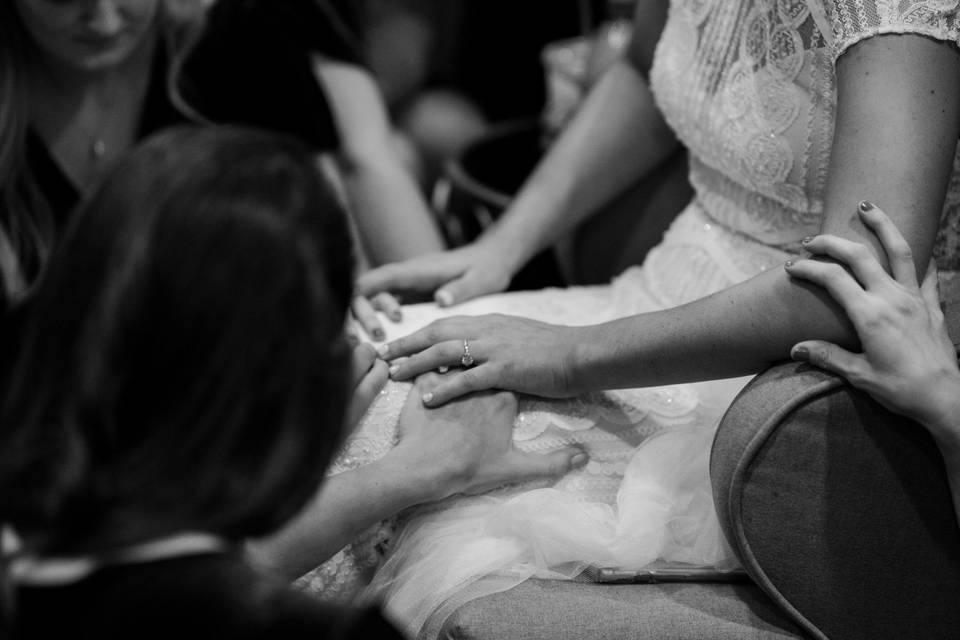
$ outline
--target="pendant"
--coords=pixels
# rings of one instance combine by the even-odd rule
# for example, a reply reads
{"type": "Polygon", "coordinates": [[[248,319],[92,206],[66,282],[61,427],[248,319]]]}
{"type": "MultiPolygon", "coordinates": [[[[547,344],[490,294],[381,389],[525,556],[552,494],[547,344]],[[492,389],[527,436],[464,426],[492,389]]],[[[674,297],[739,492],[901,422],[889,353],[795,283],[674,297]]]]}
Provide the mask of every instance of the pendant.
{"type": "Polygon", "coordinates": [[[92,143],[90,148],[91,158],[95,161],[99,161],[105,155],[106,151],[106,144],[103,139],[97,138],[92,143]]]}

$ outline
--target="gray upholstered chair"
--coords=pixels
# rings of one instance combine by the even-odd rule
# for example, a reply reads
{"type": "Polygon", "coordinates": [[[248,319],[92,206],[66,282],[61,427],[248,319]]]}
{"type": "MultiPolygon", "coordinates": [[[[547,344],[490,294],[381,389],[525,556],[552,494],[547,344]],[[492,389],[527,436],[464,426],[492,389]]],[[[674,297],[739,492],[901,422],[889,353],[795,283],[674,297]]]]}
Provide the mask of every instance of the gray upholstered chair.
{"type": "Polygon", "coordinates": [[[960,638],[960,538],[941,457],[926,432],[916,424],[888,412],[837,377],[803,365],[790,363],[777,366],[754,379],[734,402],[722,421],[713,447],[711,470],[716,504],[723,526],[752,580],[737,584],[697,583],[609,585],[531,580],[510,590],[469,602],[435,625],[443,638],[500,639],[586,639],[645,638],[670,639],[739,639],[830,638],[834,640],[898,638],[960,638]]]}

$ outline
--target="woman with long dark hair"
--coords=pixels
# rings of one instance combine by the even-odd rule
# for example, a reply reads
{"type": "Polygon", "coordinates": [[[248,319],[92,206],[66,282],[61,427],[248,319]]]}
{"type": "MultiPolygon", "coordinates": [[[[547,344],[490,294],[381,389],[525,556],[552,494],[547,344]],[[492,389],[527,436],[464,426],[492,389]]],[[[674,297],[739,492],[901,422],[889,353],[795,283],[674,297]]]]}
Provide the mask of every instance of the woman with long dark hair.
{"type": "Polygon", "coordinates": [[[396,446],[376,463],[342,473],[318,487],[347,430],[386,380],[383,367],[351,369],[351,353],[343,329],[352,289],[353,255],[346,217],[306,147],[291,139],[242,129],[175,129],[152,138],[117,167],[83,205],[32,295],[18,309],[3,338],[11,362],[4,368],[0,406],[0,522],[7,531],[7,576],[13,598],[4,615],[19,637],[49,638],[68,633],[94,637],[166,637],[187,630],[216,637],[281,637],[320,633],[320,637],[373,637],[394,635],[376,613],[338,611],[288,589],[284,578],[319,563],[371,525],[410,505],[520,480],[561,474],[570,468],[576,450],[545,456],[514,451],[510,438],[517,402],[507,393],[483,394],[440,411],[427,411],[415,400],[402,412],[396,446]]]}

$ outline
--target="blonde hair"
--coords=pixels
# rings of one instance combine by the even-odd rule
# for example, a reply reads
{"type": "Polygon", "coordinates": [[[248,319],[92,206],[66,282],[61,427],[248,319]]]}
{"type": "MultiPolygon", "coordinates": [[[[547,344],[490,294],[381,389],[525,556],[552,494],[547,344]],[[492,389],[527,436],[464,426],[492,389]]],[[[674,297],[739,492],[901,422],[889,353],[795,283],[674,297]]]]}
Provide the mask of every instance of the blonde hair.
{"type": "MultiPolygon", "coordinates": [[[[46,262],[55,236],[53,212],[28,165],[26,157],[30,107],[28,86],[29,64],[34,49],[12,0],[1,0],[0,5],[0,287],[7,298],[15,300],[22,295],[46,262]]],[[[161,0],[162,34],[171,59],[166,83],[167,91],[174,106],[191,120],[203,119],[182,100],[177,90],[176,78],[185,57],[201,33],[206,9],[213,3],[209,0],[161,0]]]]}

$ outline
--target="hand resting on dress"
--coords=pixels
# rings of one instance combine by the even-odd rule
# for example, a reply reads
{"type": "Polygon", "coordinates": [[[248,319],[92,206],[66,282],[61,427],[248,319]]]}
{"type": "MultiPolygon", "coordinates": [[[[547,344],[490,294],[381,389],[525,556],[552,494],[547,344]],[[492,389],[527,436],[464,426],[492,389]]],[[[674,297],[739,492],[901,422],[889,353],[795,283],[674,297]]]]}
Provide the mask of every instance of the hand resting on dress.
{"type": "Polygon", "coordinates": [[[390,366],[390,376],[396,380],[408,380],[443,366],[452,367],[450,374],[421,396],[425,405],[438,406],[462,395],[487,389],[506,389],[546,397],[572,397],[582,390],[574,382],[572,373],[577,344],[576,328],[545,323],[530,319],[499,314],[460,316],[435,321],[419,331],[378,347],[379,356],[389,361],[406,356],[390,366]],[[474,364],[471,368],[460,368],[460,360],[464,353],[464,340],[468,341],[474,364]]]}
{"type": "Polygon", "coordinates": [[[513,276],[526,258],[511,259],[509,253],[492,242],[481,239],[469,245],[448,251],[419,256],[400,262],[384,265],[362,274],[357,281],[357,290],[361,295],[372,296],[384,292],[401,293],[405,299],[418,299],[431,296],[442,307],[454,305],[482,295],[504,291],[508,287],[513,276]]]}
{"type": "Polygon", "coordinates": [[[430,373],[419,377],[400,415],[398,445],[387,455],[394,458],[394,464],[402,460],[414,478],[427,470],[433,477],[436,499],[459,493],[476,494],[507,484],[560,476],[587,462],[587,454],[577,447],[570,447],[544,454],[522,452],[514,448],[512,440],[513,427],[517,412],[517,400],[511,392],[487,392],[468,395],[435,409],[425,408],[420,400],[421,395],[437,388],[450,374],[442,375],[430,373]]]}

